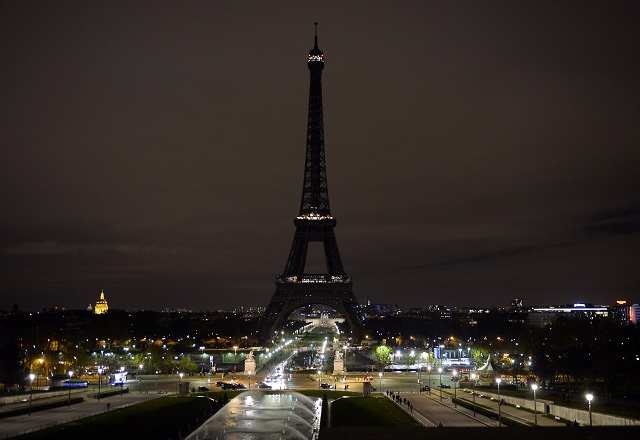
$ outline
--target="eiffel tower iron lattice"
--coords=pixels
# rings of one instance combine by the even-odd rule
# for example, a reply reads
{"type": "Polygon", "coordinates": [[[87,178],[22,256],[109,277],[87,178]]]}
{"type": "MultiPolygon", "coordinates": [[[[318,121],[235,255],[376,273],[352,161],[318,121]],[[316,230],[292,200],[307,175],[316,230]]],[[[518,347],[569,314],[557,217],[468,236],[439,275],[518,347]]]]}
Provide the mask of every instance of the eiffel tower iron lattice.
{"type": "Polygon", "coordinates": [[[327,306],[342,314],[348,327],[353,330],[358,323],[358,302],[353,293],[351,277],[345,273],[340,256],[334,231],[336,220],[331,216],[328,193],[325,156],[321,77],[324,66],[324,54],[317,46],[317,27],[313,46],[308,55],[308,66],[310,73],[310,85],[306,153],[303,189],[299,215],[294,221],[296,229],[293,241],[285,269],[282,275],[276,277],[276,290],[259,325],[260,337],[266,343],[283,323],[296,309],[313,304],[319,304],[327,306]],[[327,272],[319,274],[308,274],[304,272],[310,242],[320,242],[323,246],[327,272]]]}

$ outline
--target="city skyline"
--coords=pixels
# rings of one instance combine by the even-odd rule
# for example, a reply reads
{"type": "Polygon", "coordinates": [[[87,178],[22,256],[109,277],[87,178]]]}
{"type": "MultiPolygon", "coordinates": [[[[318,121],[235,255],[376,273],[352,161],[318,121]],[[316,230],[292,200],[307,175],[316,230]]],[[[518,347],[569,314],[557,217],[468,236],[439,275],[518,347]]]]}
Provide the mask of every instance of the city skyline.
{"type": "Polygon", "coordinates": [[[640,201],[638,197],[639,130],[638,36],[630,1],[612,7],[571,2],[542,6],[534,2],[442,5],[437,3],[325,2],[312,6],[295,2],[196,3],[144,2],[112,5],[35,2],[4,3],[0,18],[3,143],[0,171],[0,280],[0,309],[84,308],[103,291],[114,309],[172,309],[213,310],[266,305],[287,260],[303,178],[308,90],[307,52],[312,46],[315,20],[326,63],[323,84],[328,183],[342,259],[359,302],[398,303],[403,309],[438,303],[461,307],[509,304],[516,297],[528,304],[613,303],[619,298],[637,303],[640,290],[640,201]]]}

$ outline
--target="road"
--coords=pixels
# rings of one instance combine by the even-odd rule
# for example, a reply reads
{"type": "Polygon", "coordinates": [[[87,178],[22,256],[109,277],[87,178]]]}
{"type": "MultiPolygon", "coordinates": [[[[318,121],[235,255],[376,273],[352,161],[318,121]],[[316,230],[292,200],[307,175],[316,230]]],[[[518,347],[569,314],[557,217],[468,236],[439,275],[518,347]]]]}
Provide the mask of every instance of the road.
{"type": "MultiPolygon", "coordinates": [[[[198,375],[180,378],[176,376],[145,376],[139,381],[130,382],[125,385],[130,392],[119,395],[103,398],[99,401],[93,397],[98,391],[97,384],[91,384],[91,388],[83,392],[86,396],[85,401],[81,403],[43,411],[34,411],[31,416],[23,415],[4,418],[0,418],[0,438],[5,438],[106,411],[108,403],[111,410],[149,400],[163,397],[176,392],[178,383],[186,381],[191,389],[204,386],[213,390],[220,390],[214,383],[221,380],[229,383],[233,378],[233,374],[228,374],[224,377],[219,373],[210,377],[206,375],[198,375]]],[[[485,426],[498,427],[498,421],[478,414],[473,417],[473,410],[464,408],[460,404],[455,408],[452,399],[454,389],[445,389],[441,401],[439,391],[434,389],[431,393],[419,393],[418,377],[417,373],[385,373],[384,377],[376,376],[370,382],[386,395],[387,391],[392,391],[413,404],[413,416],[425,426],[436,426],[441,423],[448,427],[478,427],[485,426]]],[[[347,374],[346,380],[337,382],[324,375],[319,383],[315,374],[301,374],[285,375],[285,380],[268,382],[276,389],[317,389],[321,383],[328,383],[343,391],[347,384],[349,391],[362,392],[364,373],[347,374]]],[[[507,416],[534,424],[534,414],[523,410],[505,406],[501,411],[507,416]]],[[[538,414],[537,419],[539,425],[550,426],[565,426],[538,414]]],[[[498,412],[497,402],[482,398],[477,403],[498,412]]],[[[251,388],[256,388],[256,383],[266,379],[264,373],[251,377],[251,388]]],[[[237,374],[235,380],[249,387],[249,378],[243,374],[237,374]]],[[[457,389],[457,396],[472,402],[472,395],[457,389]]],[[[424,373],[420,377],[420,386],[424,385],[429,378],[424,373]]],[[[439,381],[440,377],[431,375],[431,383],[434,387],[439,381]]],[[[24,405],[29,403],[23,402],[12,405],[7,405],[0,409],[24,405]]],[[[442,383],[450,384],[450,378],[442,376],[442,383]]],[[[399,404],[406,412],[411,413],[405,404],[399,404]]],[[[102,386],[101,391],[112,389],[102,386]]],[[[330,390],[327,395],[331,398],[330,390]]]]}

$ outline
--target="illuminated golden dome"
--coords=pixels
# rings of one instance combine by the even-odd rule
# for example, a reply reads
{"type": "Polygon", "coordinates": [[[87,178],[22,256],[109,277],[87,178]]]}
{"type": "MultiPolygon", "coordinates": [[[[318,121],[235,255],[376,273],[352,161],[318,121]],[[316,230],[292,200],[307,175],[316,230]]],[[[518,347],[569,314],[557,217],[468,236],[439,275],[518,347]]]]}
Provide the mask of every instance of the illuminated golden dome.
{"type": "Polygon", "coordinates": [[[106,300],[104,296],[104,291],[103,289],[100,295],[100,299],[96,302],[94,309],[94,314],[103,314],[107,312],[108,310],[108,305],[106,300]]]}

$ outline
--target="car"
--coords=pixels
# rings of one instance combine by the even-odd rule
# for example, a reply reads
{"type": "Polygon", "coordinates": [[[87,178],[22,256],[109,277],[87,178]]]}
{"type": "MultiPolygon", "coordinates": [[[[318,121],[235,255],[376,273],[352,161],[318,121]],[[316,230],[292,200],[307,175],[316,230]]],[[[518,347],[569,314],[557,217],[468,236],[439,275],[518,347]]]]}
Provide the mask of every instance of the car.
{"type": "Polygon", "coordinates": [[[323,383],[319,386],[323,389],[333,389],[334,387],[334,386],[327,383],[323,383]]]}
{"type": "Polygon", "coordinates": [[[217,381],[215,384],[215,385],[220,387],[224,384],[226,383],[222,381],[217,381]]]}
{"type": "Polygon", "coordinates": [[[427,385],[423,386],[423,388],[422,386],[421,391],[425,392],[429,392],[430,391],[430,387],[427,385]]]}
{"type": "Polygon", "coordinates": [[[197,391],[201,392],[204,391],[209,391],[209,388],[204,386],[199,386],[197,389],[197,391]]]}
{"type": "Polygon", "coordinates": [[[371,386],[370,390],[373,392],[377,391],[377,388],[375,386],[371,386]]]}
{"type": "Polygon", "coordinates": [[[269,385],[264,383],[259,383],[258,386],[258,388],[263,389],[272,389],[272,386],[269,385]]]}

